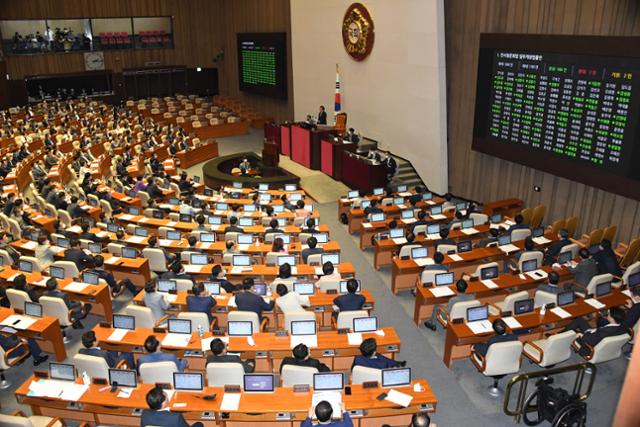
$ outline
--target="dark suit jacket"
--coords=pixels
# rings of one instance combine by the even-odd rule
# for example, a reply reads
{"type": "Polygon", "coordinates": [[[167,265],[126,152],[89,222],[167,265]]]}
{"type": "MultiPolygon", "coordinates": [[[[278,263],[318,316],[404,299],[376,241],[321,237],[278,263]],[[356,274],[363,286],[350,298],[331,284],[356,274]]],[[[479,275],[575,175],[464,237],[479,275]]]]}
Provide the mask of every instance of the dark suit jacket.
{"type": "Polygon", "coordinates": [[[609,273],[613,275],[618,277],[622,276],[622,272],[619,265],[616,257],[614,253],[611,249],[606,250],[602,250],[596,253],[593,257],[598,264],[598,273],[601,274],[609,273]]]}
{"type": "Polygon", "coordinates": [[[592,331],[585,332],[584,335],[577,340],[581,345],[579,352],[580,355],[585,356],[592,352],[583,344],[587,344],[594,347],[601,342],[604,338],[629,333],[629,329],[623,325],[605,325],[607,326],[600,327],[592,331]]]}
{"type": "Polygon", "coordinates": [[[99,269],[91,269],[89,271],[98,275],[100,279],[102,279],[106,281],[109,287],[113,287],[117,284],[116,280],[113,275],[109,272],[105,270],[99,269]]]}
{"type": "Polygon", "coordinates": [[[74,262],[79,270],[83,270],[93,263],[93,257],[85,254],[81,249],[72,249],[74,248],[65,250],[64,260],[74,262]]]}
{"type": "Polygon", "coordinates": [[[172,272],[174,271],[169,271],[167,272],[166,272],[161,275],[161,279],[172,280],[174,280],[181,279],[194,281],[192,276],[187,274],[176,274],[172,272]]]}
{"type": "MultiPolygon", "coordinates": [[[[19,344],[21,340],[15,335],[11,335],[5,336],[4,334],[0,334],[0,347],[5,351],[9,350],[19,344]]],[[[11,358],[16,357],[23,355],[25,351],[23,347],[10,354],[11,358]]]]}
{"type": "Polygon", "coordinates": [[[217,356],[213,354],[207,357],[207,364],[212,363],[242,363],[245,373],[250,373],[254,371],[254,367],[250,364],[243,360],[237,355],[232,355],[226,354],[217,356]]]}
{"type": "Polygon", "coordinates": [[[561,239],[554,242],[548,247],[547,252],[546,251],[547,256],[556,257],[559,255],[563,247],[572,243],[569,239],[561,239]]]}
{"type": "Polygon", "coordinates": [[[598,274],[598,267],[597,262],[592,258],[591,258],[580,261],[576,267],[569,267],[569,270],[573,273],[574,282],[582,285],[587,286],[590,281],[594,276],[598,274]]]}
{"type": "Polygon", "coordinates": [[[191,427],[185,420],[182,414],[166,411],[144,410],[141,417],[141,427],[147,426],[176,427],[191,427]]]}
{"type": "Polygon", "coordinates": [[[225,228],[224,233],[230,232],[234,232],[243,233],[244,231],[241,227],[235,226],[230,225],[225,228]]]}
{"type": "Polygon", "coordinates": [[[333,304],[337,306],[340,311],[348,311],[361,310],[366,300],[364,296],[360,294],[354,294],[348,293],[337,297],[333,300],[333,304]]]}
{"type": "Polygon", "coordinates": [[[326,111],[322,112],[319,112],[318,117],[318,124],[325,125],[327,124],[327,115],[326,111]]]}
{"type": "Polygon", "coordinates": [[[318,247],[314,248],[306,248],[301,251],[301,256],[303,260],[304,263],[307,263],[308,257],[311,255],[317,254],[321,254],[325,251],[322,248],[318,247]]]}
{"type": "Polygon", "coordinates": [[[70,309],[78,307],[80,304],[76,301],[71,301],[69,296],[68,294],[56,289],[56,290],[51,291],[47,291],[46,290],[45,295],[50,297],[61,298],[64,302],[66,306],[70,309]]]}
{"type": "Polygon", "coordinates": [[[84,233],[79,234],[79,239],[89,240],[93,242],[101,243],[109,241],[108,237],[101,238],[96,235],[96,234],[88,232],[84,233]]]}
{"type": "Polygon", "coordinates": [[[88,348],[82,348],[77,351],[81,354],[104,358],[103,359],[107,362],[109,368],[115,368],[118,362],[118,358],[115,353],[95,348],[86,349],[88,348]]]}
{"type": "MultiPolygon", "coordinates": [[[[354,427],[353,423],[348,412],[343,412],[343,420],[331,420],[329,424],[323,424],[323,426],[338,427],[354,427]]],[[[311,418],[307,418],[299,425],[302,427],[312,427],[314,426],[313,422],[311,418]]],[[[314,425],[320,425],[319,423],[314,425]]]]}
{"type": "Polygon", "coordinates": [[[72,218],[76,218],[85,216],[89,215],[76,203],[71,203],[68,207],[68,211],[70,215],[72,218]]]}
{"type": "Polygon", "coordinates": [[[199,312],[206,313],[209,319],[210,323],[213,319],[212,311],[216,304],[215,299],[209,296],[197,296],[191,295],[186,298],[188,312],[199,312]]]}
{"type": "Polygon", "coordinates": [[[483,356],[487,356],[486,355],[490,346],[495,343],[514,341],[518,340],[518,336],[512,333],[501,335],[494,335],[488,339],[486,343],[477,344],[473,346],[474,350],[483,356]]]}
{"type": "Polygon", "coordinates": [[[316,359],[310,358],[306,360],[298,360],[293,357],[285,357],[282,362],[280,368],[280,374],[282,371],[282,367],[286,365],[291,365],[316,368],[320,372],[329,372],[330,368],[316,359]]]}
{"type": "Polygon", "coordinates": [[[526,224],[523,223],[517,224],[518,223],[511,225],[507,231],[508,235],[509,234],[514,230],[521,229],[526,229],[530,227],[526,224]]]}
{"type": "Polygon", "coordinates": [[[355,366],[362,366],[377,369],[384,369],[391,368],[399,366],[398,362],[389,358],[377,353],[373,358],[368,358],[361,355],[357,355],[354,359],[352,366],[352,368],[355,366]]]}
{"type": "Polygon", "coordinates": [[[259,317],[261,316],[263,311],[272,311],[275,303],[273,300],[269,303],[265,302],[263,298],[250,292],[242,292],[235,295],[235,300],[238,310],[243,311],[249,311],[257,313],[259,317]]]}

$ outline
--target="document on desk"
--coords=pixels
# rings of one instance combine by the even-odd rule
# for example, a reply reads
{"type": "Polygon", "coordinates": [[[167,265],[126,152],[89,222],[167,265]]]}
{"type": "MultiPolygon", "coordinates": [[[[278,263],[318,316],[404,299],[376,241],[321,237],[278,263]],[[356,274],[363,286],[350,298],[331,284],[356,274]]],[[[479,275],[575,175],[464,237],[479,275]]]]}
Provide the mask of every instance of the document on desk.
{"type": "Polygon", "coordinates": [[[475,334],[473,335],[485,334],[493,331],[492,324],[489,320],[483,320],[481,321],[467,322],[468,328],[475,334]]]}
{"type": "Polygon", "coordinates": [[[485,279],[487,280],[481,280],[481,282],[483,285],[489,289],[495,289],[499,287],[494,281],[490,279],[485,279]]]}
{"type": "Polygon", "coordinates": [[[536,244],[541,245],[546,244],[551,242],[552,241],[543,236],[539,236],[541,237],[536,237],[532,239],[536,244]]]}
{"type": "Polygon", "coordinates": [[[65,286],[64,289],[66,291],[81,293],[86,288],[89,286],[87,283],[77,282],[74,281],[65,286]]]}
{"type": "Polygon", "coordinates": [[[515,225],[515,222],[511,220],[506,220],[502,223],[507,226],[515,225]]]}
{"type": "Polygon", "coordinates": [[[291,273],[293,276],[297,276],[298,274],[297,266],[292,266],[291,269],[291,273]]]}
{"type": "Polygon", "coordinates": [[[352,346],[358,346],[363,342],[363,338],[361,333],[348,333],[347,336],[348,340],[348,344],[352,346]]]}
{"type": "Polygon", "coordinates": [[[397,197],[402,197],[404,198],[412,196],[412,193],[410,192],[401,192],[397,194],[399,196],[397,197]]]}
{"type": "Polygon", "coordinates": [[[385,399],[391,402],[406,408],[410,405],[413,398],[411,395],[397,391],[397,390],[392,389],[389,390],[385,399]]]}
{"type": "Polygon", "coordinates": [[[418,266],[423,267],[427,265],[431,265],[434,264],[433,258],[425,257],[424,258],[420,258],[414,259],[413,260],[418,266]]]}
{"type": "Polygon", "coordinates": [[[448,217],[446,215],[442,214],[434,214],[430,215],[430,217],[435,220],[444,220],[448,217]]]}
{"type": "Polygon", "coordinates": [[[252,268],[251,267],[241,266],[235,266],[231,268],[230,273],[230,274],[234,275],[240,274],[244,272],[248,272],[252,271],[252,268]]]}
{"type": "Polygon", "coordinates": [[[235,300],[235,296],[231,296],[228,301],[227,304],[227,306],[232,307],[237,307],[235,300]]]}
{"type": "Polygon", "coordinates": [[[588,298],[590,299],[585,299],[584,302],[590,305],[596,309],[599,310],[607,306],[594,298],[588,298]]]}
{"type": "Polygon", "coordinates": [[[507,253],[521,250],[516,246],[512,244],[506,244],[508,245],[499,246],[498,248],[503,252],[507,253]]]}
{"type": "Polygon", "coordinates": [[[0,325],[9,326],[15,329],[20,330],[25,330],[27,329],[38,320],[30,317],[13,314],[4,319],[0,324],[0,325]]]}
{"type": "Polygon", "coordinates": [[[415,218],[409,218],[405,219],[402,219],[402,222],[405,224],[411,224],[417,221],[417,219],[415,218]]]}
{"type": "Polygon", "coordinates": [[[174,241],[173,240],[165,239],[159,239],[158,242],[160,246],[170,246],[172,245],[174,241]]]}
{"type": "Polygon", "coordinates": [[[338,391],[321,391],[319,392],[314,392],[312,399],[312,407],[314,407],[319,403],[323,401],[328,402],[331,406],[334,414],[341,414],[342,393],[338,391]]]}
{"type": "Polygon", "coordinates": [[[32,285],[41,287],[45,287],[46,285],[46,283],[49,279],[49,277],[44,277],[38,281],[32,283],[32,285]]]}
{"type": "Polygon", "coordinates": [[[240,393],[224,393],[220,408],[221,411],[238,411],[241,395],[240,393]]]}
{"type": "Polygon", "coordinates": [[[16,277],[17,277],[22,273],[16,273],[12,275],[8,278],[7,279],[8,282],[12,282],[14,281],[16,277]]]}
{"type": "Polygon", "coordinates": [[[203,243],[201,242],[199,246],[202,249],[211,249],[213,247],[213,243],[203,243]]]}
{"type": "Polygon", "coordinates": [[[69,232],[77,234],[82,233],[82,229],[81,227],[76,225],[77,226],[73,226],[66,229],[69,232]]]}
{"type": "Polygon", "coordinates": [[[122,387],[116,397],[119,398],[126,398],[126,399],[130,398],[130,397],[132,393],[135,389],[131,387],[122,387]]]}
{"type": "Polygon", "coordinates": [[[107,261],[106,259],[105,264],[112,265],[117,264],[120,260],[122,258],[115,256],[111,256],[107,261]]]}
{"type": "Polygon", "coordinates": [[[465,260],[459,255],[457,254],[450,254],[449,256],[452,260],[457,262],[465,260]]]}
{"type": "Polygon", "coordinates": [[[426,234],[426,238],[429,240],[436,240],[440,239],[440,235],[438,234],[426,234]]]}
{"type": "Polygon", "coordinates": [[[299,344],[305,344],[309,348],[315,348],[318,346],[317,339],[317,335],[292,335],[290,338],[290,348],[294,349],[293,348],[299,344]]]}
{"type": "Polygon", "coordinates": [[[362,224],[364,228],[372,228],[372,224],[370,223],[363,222],[362,224]]]}
{"type": "Polygon", "coordinates": [[[479,233],[479,232],[477,229],[473,228],[467,228],[465,229],[461,229],[461,232],[466,235],[471,235],[479,233]]]}
{"type": "Polygon", "coordinates": [[[162,346],[183,348],[187,346],[192,338],[191,334],[172,333],[168,333],[162,340],[162,346]]]}
{"type": "Polygon", "coordinates": [[[249,249],[250,245],[248,244],[240,244],[239,243],[238,248],[241,252],[247,251],[249,249]]]}
{"type": "Polygon", "coordinates": [[[139,244],[144,242],[145,238],[146,237],[138,236],[132,236],[128,238],[125,240],[129,243],[135,243],[139,244]]]}
{"type": "Polygon", "coordinates": [[[548,273],[541,269],[537,269],[539,270],[530,271],[525,274],[534,280],[545,279],[548,277],[548,273]]]}
{"type": "Polygon", "coordinates": [[[434,297],[438,298],[450,296],[455,295],[455,293],[450,287],[446,286],[440,286],[442,287],[429,288],[429,290],[432,294],[434,297]]]}
{"type": "Polygon", "coordinates": [[[48,380],[42,379],[37,381],[32,381],[29,386],[28,396],[32,396],[54,398],[69,401],[78,401],[88,389],[87,385],[75,383],[68,381],[48,380]]]}
{"type": "Polygon", "coordinates": [[[164,294],[165,299],[170,303],[174,303],[175,302],[177,298],[177,294],[162,293],[160,294],[164,294]]]}
{"type": "Polygon", "coordinates": [[[138,219],[138,223],[144,223],[142,224],[146,223],[151,220],[151,218],[145,217],[138,219]]]}
{"type": "Polygon", "coordinates": [[[174,221],[169,221],[165,226],[170,227],[174,227],[179,223],[175,221],[174,221]]]}
{"type": "Polygon", "coordinates": [[[504,317],[502,318],[503,320],[507,325],[510,329],[517,329],[522,328],[522,327],[521,323],[514,317],[510,316],[508,317],[504,317]]]}
{"type": "Polygon", "coordinates": [[[128,331],[127,329],[115,329],[110,335],[107,339],[107,341],[118,342],[120,342],[126,335],[128,331]]]}
{"type": "Polygon", "coordinates": [[[134,217],[133,215],[127,214],[123,214],[119,216],[118,219],[126,221],[129,221],[133,219],[134,217]]]}
{"type": "Polygon", "coordinates": [[[30,241],[23,243],[21,246],[21,248],[31,250],[35,250],[37,246],[37,242],[31,241],[30,241]]]}
{"type": "Polygon", "coordinates": [[[184,265],[184,267],[185,273],[190,274],[197,274],[201,273],[203,266],[201,265],[195,265],[187,264],[189,265],[184,265]]]}
{"type": "Polygon", "coordinates": [[[563,319],[571,317],[571,314],[562,308],[560,307],[556,307],[550,310],[554,315],[555,315],[563,319]]]}
{"type": "Polygon", "coordinates": [[[396,245],[402,245],[406,243],[408,243],[407,242],[406,238],[394,238],[393,241],[396,245]]]}

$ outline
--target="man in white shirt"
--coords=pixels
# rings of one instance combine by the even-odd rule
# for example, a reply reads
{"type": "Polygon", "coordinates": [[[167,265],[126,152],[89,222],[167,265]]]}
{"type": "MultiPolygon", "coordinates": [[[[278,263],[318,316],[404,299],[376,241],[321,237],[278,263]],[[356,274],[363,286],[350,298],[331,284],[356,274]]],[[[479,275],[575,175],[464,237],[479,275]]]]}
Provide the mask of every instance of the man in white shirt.
{"type": "Polygon", "coordinates": [[[279,296],[276,300],[276,304],[283,314],[287,315],[287,313],[304,311],[305,307],[309,307],[310,304],[308,296],[302,296],[294,291],[289,291],[285,284],[278,284],[276,288],[276,292],[279,296]]]}
{"type": "Polygon", "coordinates": [[[189,203],[187,198],[184,198],[181,203],[179,207],[179,213],[181,214],[194,215],[196,211],[194,209],[189,203]]]}

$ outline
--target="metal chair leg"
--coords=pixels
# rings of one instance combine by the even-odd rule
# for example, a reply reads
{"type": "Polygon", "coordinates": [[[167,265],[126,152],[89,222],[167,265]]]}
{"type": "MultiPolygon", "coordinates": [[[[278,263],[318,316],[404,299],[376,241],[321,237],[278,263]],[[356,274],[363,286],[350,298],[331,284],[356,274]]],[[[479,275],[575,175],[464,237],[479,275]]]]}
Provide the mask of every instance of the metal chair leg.
{"type": "Polygon", "coordinates": [[[0,372],[0,390],[4,390],[9,388],[10,386],[11,388],[11,383],[8,381],[7,381],[3,371],[1,374],[0,372]]]}

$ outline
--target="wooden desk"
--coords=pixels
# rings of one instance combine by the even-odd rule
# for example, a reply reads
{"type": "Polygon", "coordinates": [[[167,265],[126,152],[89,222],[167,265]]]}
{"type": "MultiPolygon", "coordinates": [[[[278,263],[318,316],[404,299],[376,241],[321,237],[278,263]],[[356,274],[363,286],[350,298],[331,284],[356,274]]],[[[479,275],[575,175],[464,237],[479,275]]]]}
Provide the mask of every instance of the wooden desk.
{"type": "MultiPolygon", "coordinates": [[[[168,403],[172,411],[182,413],[189,424],[199,420],[207,427],[221,426],[228,427],[248,427],[257,425],[284,427],[298,427],[306,417],[312,402],[312,392],[294,393],[292,388],[279,387],[272,393],[242,393],[238,410],[222,413],[221,404],[224,391],[223,387],[206,387],[202,392],[176,392],[168,403]],[[202,396],[216,394],[216,400],[206,401],[202,396]],[[278,418],[278,414],[285,414],[287,419],[278,418]],[[205,417],[205,413],[211,413],[210,417],[205,417]]],[[[140,384],[135,388],[128,399],[118,398],[116,393],[102,391],[103,385],[91,384],[89,388],[76,403],[57,399],[29,396],[29,386],[36,378],[32,376],[16,390],[16,398],[19,404],[29,405],[34,415],[54,416],[91,423],[125,426],[140,426],[140,416],[133,413],[134,409],[146,409],[146,395],[154,384],[140,384]]],[[[434,392],[425,379],[414,380],[410,386],[394,388],[413,397],[410,406],[406,408],[399,408],[394,404],[386,400],[380,401],[375,398],[384,390],[380,387],[366,389],[359,385],[351,385],[352,394],[342,396],[347,411],[354,411],[351,416],[355,427],[378,427],[383,424],[400,425],[407,425],[410,421],[412,414],[424,410],[432,413],[436,410],[438,401],[434,392]],[[412,388],[419,383],[422,391],[416,393],[412,388]]]]}
{"type": "Polygon", "coordinates": [[[386,186],[387,182],[387,176],[388,170],[386,164],[382,163],[374,164],[370,162],[364,157],[351,153],[347,151],[343,151],[342,155],[343,157],[342,162],[343,168],[342,181],[348,186],[352,188],[357,189],[366,193],[370,193],[373,188],[382,187],[386,186]]]}
{"type": "Polygon", "coordinates": [[[524,201],[520,199],[516,198],[509,198],[485,203],[483,207],[483,212],[490,216],[496,213],[502,214],[506,216],[513,216],[522,209],[524,205],[524,201]]]}
{"type": "MultiPolygon", "coordinates": [[[[518,251],[514,251],[507,254],[497,247],[488,247],[484,248],[478,248],[458,255],[463,259],[460,261],[455,261],[449,255],[445,255],[443,264],[448,266],[450,272],[454,272],[457,277],[465,273],[469,274],[474,272],[477,266],[484,263],[494,261],[501,261],[509,258],[518,251]]],[[[394,257],[392,263],[392,290],[396,295],[399,291],[411,289],[415,286],[416,280],[418,276],[424,268],[415,263],[414,259],[409,259],[403,260],[398,257],[394,257]]],[[[547,246],[559,238],[551,233],[546,233],[545,236],[550,242],[544,245],[537,245],[538,248],[547,246]]],[[[512,243],[521,250],[524,248],[524,240],[512,243]]]]}
{"type": "MultiPolygon", "coordinates": [[[[17,335],[24,338],[32,338],[36,340],[43,351],[53,354],[57,362],[62,362],[67,358],[59,322],[57,318],[45,316],[38,320],[27,329],[18,331],[17,335]]],[[[16,312],[11,309],[0,307],[0,322],[16,312]]]]}
{"type": "MultiPolygon", "coordinates": [[[[533,278],[525,274],[525,279],[521,279],[518,274],[503,274],[492,280],[499,288],[491,289],[486,286],[479,280],[467,280],[468,286],[466,293],[474,295],[476,299],[484,303],[493,303],[504,300],[506,296],[515,291],[527,290],[532,298],[538,285],[546,282],[548,278],[533,278]]],[[[454,294],[446,297],[435,297],[430,290],[434,287],[416,285],[416,298],[414,308],[414,322],[419,326],[423,320],[430,319],[436,304],[447,304],[449,299],[457,294],[457,290],[455,285],[447,286],[454,294]]],[[[567,268],[554,269],[548,265],[541,268],[548,273],[555,270],[560,276],[560,284],[572,280],[572,275],[567,268]]]]}
{"type": "MultiPolygon", "coordinates": [[[[367,216],[362,208],[349,209],[348,216],[348,229],[350,234],[360,231],[362,226],[367,216]]],[[[400,219],[402,210],[414,208],[407,202],[403,205],[377,206],[382,210],[385,215],[386,219],[384,223],[380,223],[380,226],[386,226],[391,219],[400,219]]],[[[432,217],[427,213],[425,219],[431,222],[450,222],[454,217],[454,211],[450,211],[444,214],[444,217],[437,219],[432,217]]],[[[437,200],[421,201],[415,207],[423,209],[427,207],[437,205],[437,200]]]]}
{"type": "Polygon", "coordinates": [[[198,163],[217,157],[219,155],[217,142],[208,142],[187,151],[179,151],[175,156],[180,162],[180,166],[182,169],[186,169],[198,163]]]}
{"type": "MultiPolygon", "coordinates": [[[[522,315],[516,317],[524,329],[530,332],[519,336],[520,341],[542,339],[544,334],[564,327],[573,319],[600,311],[585,302],[582,298],[578,298],[574,304],[562,308],[571,314],[570,318],[562,319],[547,310],[544,316],[540,316],[540,309],[533,310],[534,312],[522,315]]],[[[472,345],[485,342],[493,333],[474,335],[465,323],[457,324],[449,323],[447,327],[443,360],[446,366],[450,368],[455,360],[469,357],[472,345]]],[[[623,305],[627,302],[628,297],[615,288],[612,294],[597,299],[602,303],[608,308],[623,305]]],[[[500,316],[491,316],[490,321],[494,320],[500,316]]]]}
{"type": "MultiPolygon", "coordinates": [[[[283,359],[292,355],[291,340],[289,336],[283,337],[276,336],[274,332],[262,332],[253,334],[255,345],[250,347],[245,337],[229,337],[228,352],[241,353],[243,358],[256,358],[256,372],[279,372],[280,365],[283,359]]],[[[350,370],[354,357],[361,354],[358,345],[349,345],[347,334],[340,334],[336,331],[320,331],[317,335],[318,346],[311,349],[311,356],[319,359],[333,370],[350,370]]],[[[144,353],[144,342],[149,335],[155,335],[161,343],[166,333],[155,333],[152,329],[138,328],[128,332],[122,340],[115,342],[107,340],[114,329],[97,325],[93,329],[102,349],[131,352],[137,358],[144,353]]],[[[192,338],[186,347],[178,348],[163,346],[163,351],[169,351],[186,358],[189,362],[189,370],[205,371],[206,357],[211,351],[202,352],[201,338],[194,332],[192,338]]],[[[362,338],[375,337],[378,345],[378,352],[392,358],[400,351],[401,340],[393,327],[381,328],[386,335],[380,336],[373,333],[364,333],[362,338]]],[[[205,332],[203,338],[212,337],[211,333],[205,332]]]]}

